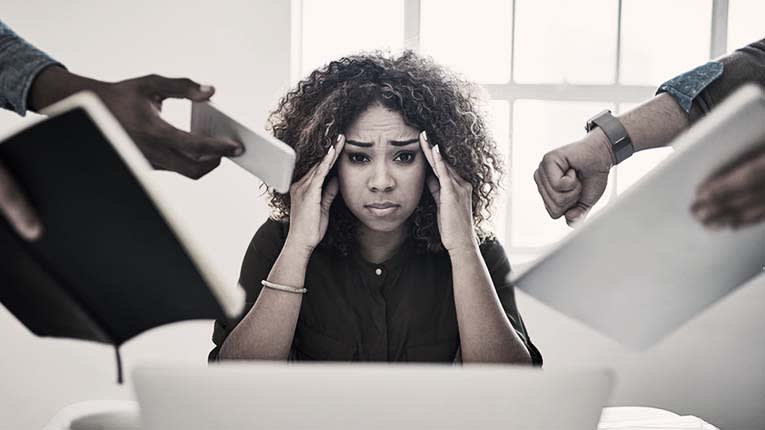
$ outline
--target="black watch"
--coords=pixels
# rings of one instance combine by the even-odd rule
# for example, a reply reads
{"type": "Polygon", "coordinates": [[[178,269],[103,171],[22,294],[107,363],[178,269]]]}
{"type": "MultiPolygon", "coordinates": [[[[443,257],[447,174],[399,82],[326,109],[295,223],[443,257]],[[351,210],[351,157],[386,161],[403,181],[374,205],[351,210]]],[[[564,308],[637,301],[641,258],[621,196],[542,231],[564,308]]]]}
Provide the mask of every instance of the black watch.
{"type": "Polygon", "coordinates": [[[630,137],[626,130],[619,120],[612,115],[610,110],[604,110],[588,120],[584,128],[588,132],[592,131],[595,127],[600,127],[608,139],[615,157],[617,164],[630,157],[634,152],[634,148],[630,137]]]}

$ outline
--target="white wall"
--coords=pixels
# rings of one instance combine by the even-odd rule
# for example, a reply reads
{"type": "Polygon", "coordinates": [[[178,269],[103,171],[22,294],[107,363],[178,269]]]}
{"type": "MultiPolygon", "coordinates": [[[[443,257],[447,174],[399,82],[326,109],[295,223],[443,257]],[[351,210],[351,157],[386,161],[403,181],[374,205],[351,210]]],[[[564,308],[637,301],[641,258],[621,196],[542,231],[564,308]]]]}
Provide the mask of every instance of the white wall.
{"type": "MultiPolygon", "coordinates": [[[[289,80],[289,33],[290,1],[247,0],[227,1],[224,7],[201,1],[155,1],[143,0],[126,2],[79,1],[1,0],[0,18],[24,37],[61,61],[72,71],[106,80],[117,80],[155,73],[171,76],[187,76],[201,82],[216,85],[214,100],[242,122],[253,127],[262,127],[267,112],[285,91],[289,80]]],[[[0,429],[40,429],[61,407],[80,400],[131,398],[130,386],[117,387],[113,349],[99,344],[77,341],[38,338],[32,335],[4,308],[0,306],[0,420],[0,429]]],[[[258,189],[260,182],[225,160],[220,168],[198,181],[192,181],[171,173],[155,173],[155,181],[172,191],[173,203],[198,229],[197,233],[213,253],[215,262],[236,279],[244,251],[256,229],[268,216],[267,206],[258,189]]],[[[211,322],[195,321],[159,328],[130,341],[122,349],[126,375],[136,362],[155,359],[199,363],[204,363],[211,346],[211,322]]],[[[188,104],[176,102],[165,105],[164,116],[179,126],[188,127],[188,104]]],[[[0,134],[25,121],[9,112],[0,111],[0,134]]]]}
{"type": "MultiPolygon", "coordinates": [[[[3,0],[0,17],[26,38],[64,62],[73,71],[109,81],[153,73],[188,77],[217,86],[215,102],[252,127],[263,125],[265,114],[286,88],[289,77],[289,1],[231,1],[216,5],[199,1],[128,2],[3,0]]],[[[695,414],[725,429],[765,429],[765,277],[760,276],[648,351],[635,354],[519,292],[518,302],[530,331],[544,355],[547,367],[559,367],[571,364],[605,364],[617,368],[619,382],[612,404],[657,406],[683,414],[695,414]]],[[[130,385],[116,387],[113,349],[88,342],[36,338],[0,307],[0,428],[31,429],[42,427],[61,407],[80,400],[131,398],[130,385]]],[[[235,276],[250,236],[267,215],[266,201],[259,194],[257,181],[226,162],[220,168],[198,182],[167,173],[155,173],[155,181],[173,191],[173,204],[185,213],[224,270],[235,276]]],[[[122,347],[126,375],[136,362],[148,360],[204,363],[210,344],[211,323],[205,320],[166,326],[143,334],[122,347]]],[[[187,122],[188,108],[179,102],[168,105],[164,114],[178,126],[187,122]]],[[[0,134],[23,121],[10,112],[0,112],[0,134]]]]}

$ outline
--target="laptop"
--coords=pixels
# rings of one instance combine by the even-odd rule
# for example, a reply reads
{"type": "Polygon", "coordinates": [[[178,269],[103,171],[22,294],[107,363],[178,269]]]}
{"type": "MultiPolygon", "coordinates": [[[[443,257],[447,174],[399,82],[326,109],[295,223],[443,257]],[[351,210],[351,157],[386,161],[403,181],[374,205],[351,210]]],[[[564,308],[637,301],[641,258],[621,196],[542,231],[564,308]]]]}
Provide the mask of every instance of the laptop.
{"type": "Polygon", "coordinates": [[[462,366],[369,364],[304,364],[265,362],[239,362],[203,367],[186,367],[167,365],[138,366],[132,375],[144,430],[184,429],[193,430],[310,429],[421,430],[425,429],[454,430],[476,429],[487,430],[555,429],[586,430],[595,429],[613,386],[614,376],[610,370],[597,368],[562,371],[543,371],[538,368],[494,365],[466,365],[462,366]]]}
{"type": "Polygon", "coordinates": [[[737,230],[713,231],[705,228],[692,217],[690,210],[697,186],[713,172],[765,141],[765,96],[760,88],[750,85],[739,89],[702,120],[673,142],[674,152],[621,197],[580,226],[527,270],[512,279],[515,285],[538,300],[624,344],[639,349],[651,346],[750,279],[762,273],[765,262],[765,223],[737,230]]]}

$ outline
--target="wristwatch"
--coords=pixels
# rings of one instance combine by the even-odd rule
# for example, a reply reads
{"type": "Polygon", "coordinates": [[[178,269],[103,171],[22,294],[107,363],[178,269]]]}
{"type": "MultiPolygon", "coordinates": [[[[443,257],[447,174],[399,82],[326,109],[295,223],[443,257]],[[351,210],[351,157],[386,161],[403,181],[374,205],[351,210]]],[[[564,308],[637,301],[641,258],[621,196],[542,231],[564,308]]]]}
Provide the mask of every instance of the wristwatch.
{"type": "Polygon", "coordinates": [[[631,156],[634,152],[634,148],[630,137],[626,130],[620,121],[612,115],[610,110],[604,110],[588,120],[584,128],[588,133],[596,127],[600,127],[608,139],[615,157],[615,163],[618,164],[631,156]]]}

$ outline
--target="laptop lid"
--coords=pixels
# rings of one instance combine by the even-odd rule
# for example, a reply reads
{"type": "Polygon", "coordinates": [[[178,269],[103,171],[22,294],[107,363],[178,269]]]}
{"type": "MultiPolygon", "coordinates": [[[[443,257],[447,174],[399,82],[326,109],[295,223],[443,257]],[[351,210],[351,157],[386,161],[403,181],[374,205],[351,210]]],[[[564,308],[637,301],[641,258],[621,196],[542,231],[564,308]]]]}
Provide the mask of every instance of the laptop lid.
{"type": "Polygon", "coordinates": [[[300,364],[265,362],[243,363],[239,362],[202,368],[171,366],[142,366],[133,371],[133,380],[145,430],[184,429],[243,429],[347,429],[354,428],[395,430],[431,428],[443,430],[486,429],[595,429],[613,384],[613,374],[605,369],[546,371],[528,367],[485,365],[448,366],[440,365],[322,364],[300,364]]]}

